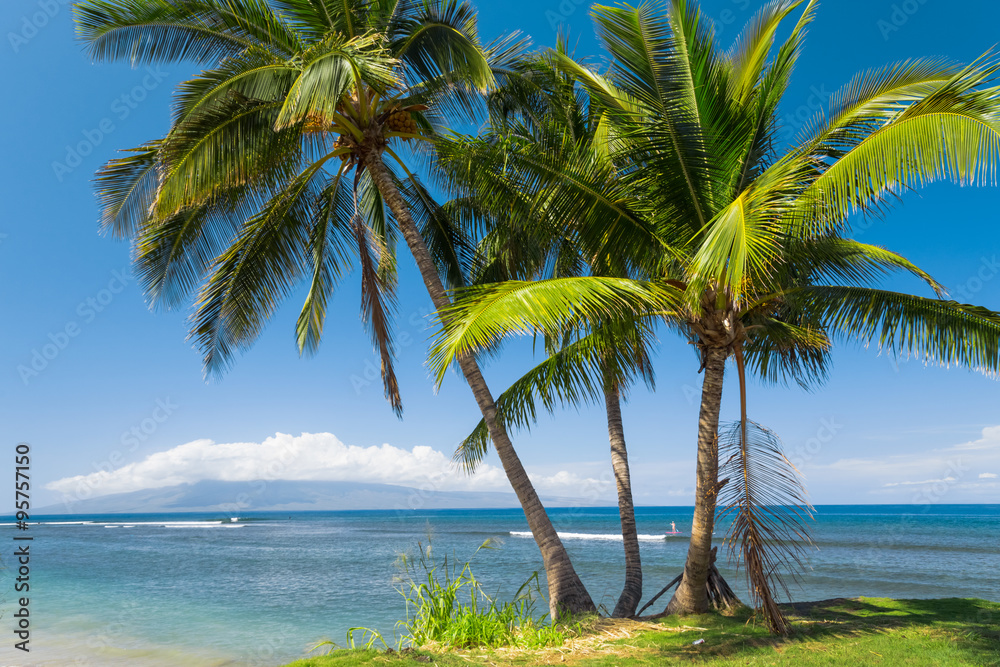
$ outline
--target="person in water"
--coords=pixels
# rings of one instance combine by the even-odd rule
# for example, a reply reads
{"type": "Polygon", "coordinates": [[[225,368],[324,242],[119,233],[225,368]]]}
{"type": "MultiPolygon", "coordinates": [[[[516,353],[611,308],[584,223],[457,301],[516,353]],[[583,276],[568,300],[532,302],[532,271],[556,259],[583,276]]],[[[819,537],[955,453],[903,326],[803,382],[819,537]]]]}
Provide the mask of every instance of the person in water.
{"type": "Polygon", "coordinates": [[[671,532],[677,532],[675,522],[672,521],[671,524],[671,532]]]}

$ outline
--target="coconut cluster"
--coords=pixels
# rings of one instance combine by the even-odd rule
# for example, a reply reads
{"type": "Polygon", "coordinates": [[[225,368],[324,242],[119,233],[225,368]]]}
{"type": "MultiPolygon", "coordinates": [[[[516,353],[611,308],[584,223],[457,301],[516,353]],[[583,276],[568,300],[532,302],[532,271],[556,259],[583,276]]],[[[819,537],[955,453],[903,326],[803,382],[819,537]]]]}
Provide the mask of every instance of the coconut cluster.
{"type": "Polygon", "coordinates": [[[386,121],[386,125],[389,131],[416,134],[418,131],[418,126],[409,111],[398,111],[391,114],[386,121]]]}
{"type": "MultiPolygon", "coordinates": [[[[334,149],[349,148],[351,145],[346,137],[340,134],[337,138],[334,144],[334,149]]],[[[339,156],[342,161],[346,161],[350,156],[349,154],[345,153],[339,156]]]]}

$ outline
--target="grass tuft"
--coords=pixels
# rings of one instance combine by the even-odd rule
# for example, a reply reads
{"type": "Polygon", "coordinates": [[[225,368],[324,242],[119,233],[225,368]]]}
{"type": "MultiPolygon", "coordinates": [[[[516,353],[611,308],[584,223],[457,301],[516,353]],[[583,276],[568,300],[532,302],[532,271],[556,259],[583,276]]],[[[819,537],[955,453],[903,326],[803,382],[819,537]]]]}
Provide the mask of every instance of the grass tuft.
{"type": "MultiPolygon", "coordinates": [[[[460,648],[484,647],[493,648],[508,646],[530,649],[562,644],[566,636],[563,630],[545,622],[546,616],[536,616],[536,603],[542,597],[538,573],[534,572],[519,588],[511,601],[500,601],[497,595],[488,595],[474,575],[469,561],[459,565],[454,558],[435,559],[431,545],[418,544],[418,555],[415,559],[404,554],[396,561],[401,573],[397,578],[399,591],[406,601],[407,618],[396,625],[405,631],[404,642],[414,646],[438,646],[460,648]]],[[[495,540],[487,540],[475,551],[496,548],[495,540]]]]}

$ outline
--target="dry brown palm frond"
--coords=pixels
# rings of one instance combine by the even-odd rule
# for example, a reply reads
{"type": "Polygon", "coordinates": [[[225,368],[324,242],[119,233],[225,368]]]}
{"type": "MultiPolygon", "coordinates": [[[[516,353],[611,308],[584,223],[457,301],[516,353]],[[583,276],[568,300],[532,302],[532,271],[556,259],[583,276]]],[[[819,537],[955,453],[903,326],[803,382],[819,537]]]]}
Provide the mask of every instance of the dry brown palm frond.
{"type": "Polygon", "coordinates": [[[789,575],[795,578],[803,565],[801,558],[805,545],[811,544],[806,523],[812,516],[813,507],[809,504],[798,470],[783,454],[779,438],[774,432],[748,419],[744,435],[741,421],[734,422],[725,429],[720,429],[719,453],[722,464],[719,475],[729,480],[719,494],[720,520],[733,519],[725,540],[730,552],[730,560],[738,560],[737,566],[744,568],[753,605],[761,612],[770,630],[778,634],[787,634],[789,626],[775,599],[778,588],[787,596],[789,591],[784,577],[789,575]]]}

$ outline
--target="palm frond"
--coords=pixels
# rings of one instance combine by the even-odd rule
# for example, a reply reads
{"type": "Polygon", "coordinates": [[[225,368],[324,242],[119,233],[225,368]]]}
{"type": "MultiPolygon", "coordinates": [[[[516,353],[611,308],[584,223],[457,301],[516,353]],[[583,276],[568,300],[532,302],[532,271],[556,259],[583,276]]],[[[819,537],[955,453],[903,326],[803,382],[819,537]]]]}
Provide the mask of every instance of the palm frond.
{"type": "Polygon", "coordinates": [[[133,64],[187,60],[211,64],[223,58],[236,55],[253,45],[264,44],[276,53],[289,57],[302,47],[298,36],[274,13],[266,0],[85,0],[74,6],[78,36],[87,43],[90,56],[97,60],[127,60],[133,64]]]}
{"type": "Polygon", "coordinates": [[[791,323],[782,320],[781,316],[794,317],[796,313],[783,311],[779,314],[760,318],[746,317],[747,340],[743,343],[742,350],[747,368],[752,371],[754,376],[766,383],[786,385],[793,382],[804,389],[811,389],[826,381],[829,371],[829,355],[831,342],[823,330],[806,322],[791,323]]]}
{"type": "Polygon", "coordinates": [[[160,169],[160,150],[163,140],[155,140],[137,148],[126,150],[127,155],[110,161],[98,171],[95,179],[101,210],[101,230],[121,240],[132,238],[148,221],[159,183],[160,169]]]}
{"type": "Polygon", "coordinates": [[[238,238],[215,259],[211,274],[201,288],[193,317],[192,336],[202,351],[207,372],[221,374],[234,360],[236,352],[249,346],[259,335],[264,325],[293,286],[307,272],[309,257],[308,246],[313,209],[322,188],[318,185],[324,162],[318,162],[310,166],[270,200],[240,231],[238,238]]]}
{"type": "Polygon", "coordinates": [[[492,87],[495,81],[489,60],[479,42],[475,9],[470,3],[459,0],[431,0],[423,2],[412,2],[412,9],[403,21],[394,26],[395,37],[388,50],[404,64],[413,80],[422,82],[436,80],[443,76],[453,87],[467,85],[482,93],[492,87]]]}
{"type": "MultiPolygon", "coordinates": [[[[495,399],[496,420],[506,428],[529,428],[537,421],[538,403],[551,414],[560,406],[579,406],[593,402],[601,403],[607,385],[626,387],[639,375],[651,390],[655,387],[654,372],[648,356],[654,337],[648,322],[635,322],[625,326],[613,325],[603,327],[558,349],[516,381],[495,399]]],[[[480,420],[470,435],[463,440],[454,456],[466,472],[473,473],[489,449],[491,441],[485,420],[480,420]]]]}
{"type": "Polygon", "coordinates": [[[1000,372],[1000,314],[981,307],[945,300],[927,298],[881,290],[846,286],[811,286],[792,289],[784,296],[790,306],[806,313],[815,320],[819,321],[835,335],[867,345],[874,344],[897,355],[920,357],[928,362],[948,366],[955,364],[992,376],[1000,372]]]}
{"type": "Polygon", "coordinates": [[[798,472],[783,454],[780,441],[774,432],[748,420],[745,440],[743,436],[744,422],[738,421],[719,431],[720,478],[728,480],[719,493],[719,522],[731,520],[725,539],[732,560],[744,570],[754,605],[763,615],[768,627],[777,634],[788,634],[789,626],[774,597],[774,591],[780,590],[789,595],[785,578],[803,567],[801,560],[805,545],[811,544],[806,523],[812,519],[812,511],[798,472]]]}
{"type": "Polygon", "coordinates": [[[275,129],[285,128],[311,117],[331,121],[338,118],[338,111],[347,95],[352,94],[357,97],[368,93],[362,88],[369,88],[380,93],[396,86],[399,82],[392,69],[392,60],[382,51],[376,36],[370,35],[347,40],[338,34],[333,34],[303,53],[301,69],[283,100],[283,104],[275,122],[275,129]]]}
{"type": "Polygon", "coordinates": [[[439,204],[419,179],[409,178],[400,184],[400,190],[406,201],[410,212],[436,264],[445,284],[451,289],[467,286],[476,257],[474,241],[468,232],[470,225],[467,221],[470,216],[475,217],[475,210],[470,210],[471,202],[460,200],[439,204]]]}
{"type": "Polygon", "coordinates": [[[448,367],[457,357],[493,347],[506,337],[526,334],[540,334],[549,338],[559,338],[568,332],[597,328],[604,322],[627,321],[649,316],[669,316],[682,302],[683,294],[672,285],[615,278],[589,277],[570,277],[531,282],[512,281],[491,285],[472,287],[457,291],[452,307],[438,314],[439,329],[431,349],[429,363],[440,384],[448,367]]]}
{"type": "Polygon", "coordinates": [[[180,83],[174,100],[174,124],[179,124],[197,112],[213,109],[216,104],[229,98],[255,102],[273,102],[282,100],[298,73],[297,69],[285,59],[261,47],[253,46],[237,55],[223,59],[215,68],[202,71],[198,76],[180,83]]]}
{"type": "Polygon", "coordinates": [[[339,33],[351,38],[365,33],[369,29],[368,20],[370,2],[366,0],[272,0],[283,20],[309,43],[320,41],[331,33],[339,33]]]}
{"type": "Polygon", "coordinates": [[[227,190],[248,187],[252,190],[267,187],[278,188],[295,174],[301,155],[300,133],[298,127],[276,132],[272,128],[282,102],[252,102],[229,98],[212,108],[196,114],[174,128],[161,145],[160,154],[163,171],[155,205],[155,214],[160,217],[170,216],[189,206],[197,206],[227,190]]]}
{"type": "Polygon", "coordinates": [[[794,225],[803,224],[811,230],[841,227],[852,213],[865,211],[880,204],[885,195],[921,186],[934,181],[948,179],[961,185],[996,184],[996,168],[1000,160],[1000,116],[996,113],[1000,102],[1000,91],[988,90],[975,95],[962,94],[952,95],[946,86],[907,108],[888,123],[868,132],[811,182],[799,197],[790,220],[794,225]]]}
{"type": "Polygon", "coordinates": [[[829,235],[790,245],[787,256],[787,266],[781,271],[789,276],[784,278],[786,287],[796,280],[800,283],[831,281],[837,284],[868,286],[890,273],[899,271],[908,273],[927,284],[940,299],[947,295],[946,288],[925,271],[901,255],[879,246],[829,235]]]}
{"type": "Polygon", "coordinates": [[[347,271],[349,261],[357,254],[357,247],[350,245],[356,241],[353,222],[354,216],[354,202],[352,194],[345,182],[345,169],[342,165],[340,172],[322,191],[316,209],[308,244],[311,251],[312,276],[308,293],[296,323],[296,338],[300,353],[312,354],[317,351],[321,339],[327,311],[327,304],[336,284],[347,271]]]}
{"type": "Polygon", "coordinates": [[[775,35],[782,21],[796,8],[802,4],[803,0],[775,0],[761,7],[738,37],[728,55],[733,67],[730,95],[739,100],[746,101],[757,87],[766,64],[768,56],[773,46],[775,35]]]}
{"type": "Polygon", "coordinates": [[[354,230],[361,265],[362,315],[380,357],[382,378],[386,397],[397,416],[402,416],[402,404],[398,383],[393,366],[395,351],[392,328],[392,323],[395,316],[395,304],[394,283],[391,277],[384,275],[379,268],[382,264],[385,248],[376,242],[361,217],[357,216],[354,221],[354,230]]]}
{"type": "Polygon", "coordinates": [[[133,271],[152,307],[170,309],[180,306],[188,298],[213,264],[218,253],[222,252],[238,233],[239,228],[248,214],[221,201],[183,209],[174,215],[152,220],[137,233],[133,242],[133,271]]]}

